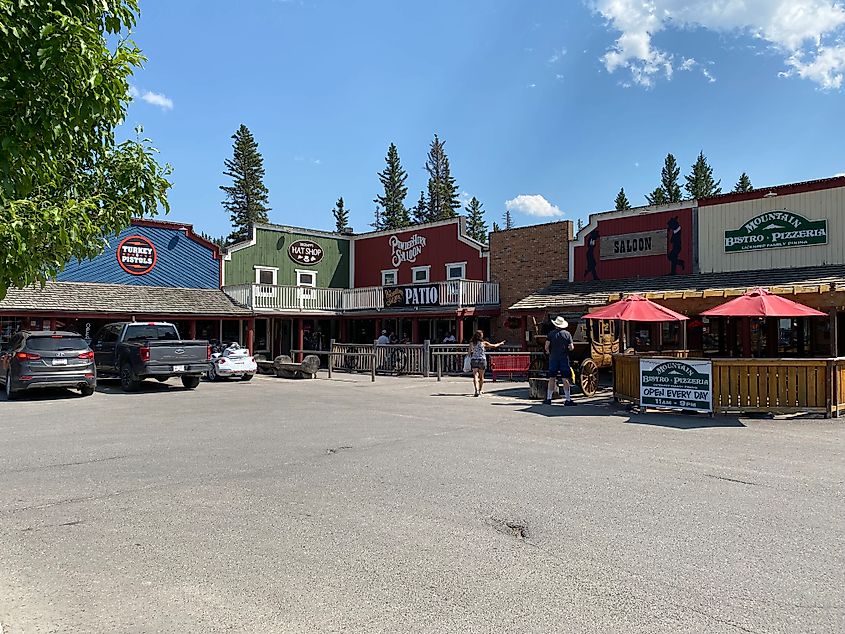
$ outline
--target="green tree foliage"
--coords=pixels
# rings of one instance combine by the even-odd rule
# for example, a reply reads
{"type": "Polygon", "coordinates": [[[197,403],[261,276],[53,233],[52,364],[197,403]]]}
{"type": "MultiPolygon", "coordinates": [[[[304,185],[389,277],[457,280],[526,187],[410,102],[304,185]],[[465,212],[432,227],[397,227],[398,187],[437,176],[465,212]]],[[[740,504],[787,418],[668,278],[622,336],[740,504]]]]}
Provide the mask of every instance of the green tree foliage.
{"type": "Polygon", "coordinates": [[[584,223],[582,219],[578,218],[576,222],[576,232],[580,232],[583,228],[584,227],[584,223]]]}
{"type": "Polygon", "coordinates": [[[381,209],[381,221],[383,229],[396,229],[409,226],[410,222],[409,213],[404,203],[408,191],[405,185],[407,174],[401,165],[396,145],[391,142],[386,158],[386,166],[383,171],[379,173],[379,179],[383,187],[383,195],[378,196],[373,200],[381,209]]]}
{"type": "Polygon", "coordinates": [[[753,190],[753,187],[750,179],[746,172],[743,172],[735,186],[733,192],[738,193],[749,192],[753,190]]]}
{"type": "Polygon", "coordinates": [[[682,195],[681,188],[678,182],[680,171],[675,158],[670,152],[665,158],[664,165],[661,171],[661,186],[665,194],[666,202],[671,203],[682,201],[682,195]]]}
{"type": "Polygon", "coordinates": [[[479,242],[487,244],[487,225],[484,219],[484,212],[482,208],[482,204],[476,197],[472,197],[466,209],[467,213],[467,232],[468,236],[479,242]]]}
{"type": "Polygon", "coordinates": [[[503,216],[504,224],[504,229],[509,230],[514,228],[514,224],[510,210],[507,208],[503,216]]]}
{"type": "Polygon", "coordinates": [[[200,232],[200,237],[216,245],[220,248],[224,248],[226,244],[226,240],[225,236],[214,237],[204,232],[200,232]]]}
{"type": "Polygon", "coordinates": [[[167,199],[169,166],[159,166],[148,140],[139,138],[117,144],[113,130],[124,120],[129,100],[129,78],[145,59],[126,34],[135,24],[139,13],[137,0],[0,0],[0,246],[0,298],[13,286],[21,287],[53,278],[72,258],[88,259],[101,253],[108,238],[128,226],[132,217],[154,216],[160,208],[169,211],[167,199]]]}
{"type": "Polygon", "coordinates": [[[649,194],[646,194],[646,199],[649,205],[659,205],[666,204],[668,201],[666,194],[662,187],[657,187],[654,191],[649,194]]]}
{"type": "Polygon", "coordinates": [[[716,195],[721,193],[720,181],[715,181],[713,177],[713,169],[709,165],[702,151],[698,156],[692,167],[692,171],[689,175],[685,176],[686,183],[685,188],[691,198],[698,199],[716,195]]]}
{"type": "Polygon", "coordinates": [[[615,200],[615,209],[619,211],[620,210],[626,210],[631,209],[630,203],[625,193],[624,188],[620,188],[620,190],[615,200]]]}
{"type": "Polygon", "coordinates": [[[428,204],[425,196],[425,192],[421,190],[420,196],[418,201],[412,210],[414,224],[421,224],[427,222],[428,216],[428,204]]]}
{"type": "Polygon", "coordinates": [[[336,225],[336,232],[340,233],[349,225],[349,214],[348,210],[345,206],[343,198],[340,197],[333,208],[332,212],[336,225]]]}
{"type": "Polygon", "coordinates": [[[225,209],[229,212],[233,230],[228,239],[230,244],[248,239],[250,224],[268,222],[268,190],[263,181],[265,174],[263,158],[258,149],[258,145],[249,129],[242,123],[233,136],[233,158],[225,160],[224,164],[227,169],[224,174],[232,179],[232,186],[219,186],[226,195],[226,200],[222,203],[225,209]]]}
{"type": "Polygon", "coordinates": [[[376,204],[374,211],[374,221],[370,225],[374,230],[379,231],[385,229],[383,214],[382,209],[376,204]]]}
{"type": "Polygon", "coordinates": [[[501,227],[495,222],[493,222],[492,228],[492,232],[499,232],[501,231],[501,227]]]}
{"type": "Polygon", "coordinates": [[[445,144],[436,133],[430,147],[425,168],[429,175],[428,190],[427,222],[432,222],[452,218],[457,215],[457,210],[461,208],[458,186],[455,179],[451,174],[449,160],[445,152],[445,144]]]}

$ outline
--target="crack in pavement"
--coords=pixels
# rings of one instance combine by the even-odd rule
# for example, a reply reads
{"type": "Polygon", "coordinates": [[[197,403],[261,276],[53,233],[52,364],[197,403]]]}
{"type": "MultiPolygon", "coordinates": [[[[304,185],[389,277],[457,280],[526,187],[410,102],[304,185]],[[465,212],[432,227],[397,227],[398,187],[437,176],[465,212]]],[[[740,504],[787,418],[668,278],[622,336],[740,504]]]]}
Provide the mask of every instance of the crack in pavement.
{"type": "Polygon", "coordinates": [[[81,461],[43,465],[36,465],[20,468],[0,471],[0,474],[15,473],[19,473],[29,471],[33,471],[72,466],[84,465],[121,459],[129,457],[128,455],[118,455],[81,461]]]}

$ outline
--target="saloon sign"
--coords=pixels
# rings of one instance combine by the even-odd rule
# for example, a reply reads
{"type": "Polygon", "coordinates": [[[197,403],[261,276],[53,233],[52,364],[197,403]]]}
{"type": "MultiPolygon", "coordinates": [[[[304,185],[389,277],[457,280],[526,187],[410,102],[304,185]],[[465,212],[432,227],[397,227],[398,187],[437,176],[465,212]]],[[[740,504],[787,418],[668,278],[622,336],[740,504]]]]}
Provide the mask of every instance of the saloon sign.
{"type": "Polygon", "coordinates": [[[640,362],[640,403],[642,407],[661,408],[673,408],[707,413],[712,411],[712,362],[705,361],[652,359],[642,358],[640,362]]]}
{"type": "Polygon", "coordinates": [[[386,287],[383,289],[384,295],[384,308],[421,307],[440,306],[440,290],[438,285],[414,285],[412,286],[386,287]]]}
{"type": "Polygon", "coordinates": [[[306,265],[311,265],[319,263],[324,258],[324,252],[322,247],[315,242],[308,240],[299,240],[294,242],[290,245],[288,250],[289,256],[295,262],[306,265]]]}
{"type": "Polygon", "coordinates": [[[116,257],[121,268],[129,274],[138,276],[148,274],[154,267],[157,260],[157,256],[155,248],[150,240],[142,236],[134,235],[128,237],[121,241],[116,250],[116,257]]]}
{"type": "Polygon", "coordinates": [[[600,259],[605,260],[658,255],[667,255],[667,234],[666,229],[662,230],[634,233],[623,235],[603,236],[601,240],[600,259]]]}
{"type": "Polygon", "coordinates": [[[426,245],[426,238],[415,233],[412,237],[405,241],[400,240],[396,235],[389,237],[389,243],[392,254],[392,263],[393,267],[398,268],[402,263],[407,262],[413,263],[422,252],[426,245]]]}
{"type": "Polygon", "coordinates": [[[763,249],[797,247],[827,244],[827,220],[810,220],[803,216],[787,210],[763,213],[749,220],[740,229],[725,231],[725,252],[739,252],[763,249]]]}

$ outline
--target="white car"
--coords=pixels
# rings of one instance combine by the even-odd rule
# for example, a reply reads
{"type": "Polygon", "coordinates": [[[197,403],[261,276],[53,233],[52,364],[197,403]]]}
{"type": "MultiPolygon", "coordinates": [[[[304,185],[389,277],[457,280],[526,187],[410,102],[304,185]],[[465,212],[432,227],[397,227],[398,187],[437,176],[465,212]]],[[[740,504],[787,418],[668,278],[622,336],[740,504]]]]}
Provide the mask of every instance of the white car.
{"type": "Polygon", "coordinates": [[[211,367],[207,374],[207,378],[212,382],[224,378],[239,378],[245,381],[251,380],[257,371],[257,364],[253,356],[249,355],[249,350],[241,347],[238,343],[233,342],[221,352],[212,354],[211,359],[211,367]]]}

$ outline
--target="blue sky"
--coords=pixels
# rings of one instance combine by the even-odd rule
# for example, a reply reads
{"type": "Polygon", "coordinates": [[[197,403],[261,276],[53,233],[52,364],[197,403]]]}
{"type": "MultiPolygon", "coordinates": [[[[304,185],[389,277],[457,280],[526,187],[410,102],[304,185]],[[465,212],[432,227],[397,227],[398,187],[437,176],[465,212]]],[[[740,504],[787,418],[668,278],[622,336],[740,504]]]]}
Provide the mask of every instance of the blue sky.
{"type": "Polygon", "coordinates": [[[229,232],[229,220],[222,207],[223,161],[231,155],[231,135],[242,122],[254,132],[264,156],[273,222],[331,230],[333,201],[343,195],[356,231],[368,229],[388,144],[395,142],[408,177],[410,207],[426,184],[425,155],[435,131],[443,140],[461,191],[482,201],[489,222],[500,221],[509,200],[517,225],[579,217],[610,208],[621,185],[635,206],[657,185],[665,153],[675,153],[684,174],[702,149],[727,190],[745,170],[757,187],[825,177],[845,172],[845,84],[845,8],[840,0],[656,0],[648,5],[630,0],[561,1],[480,0],[358,0],[181,0],[167,3],[146,1],[133,37],[149,60],[136,75],[124,133],[140,123],[173,168],[170,217],[217,236],[229,232]]]}

